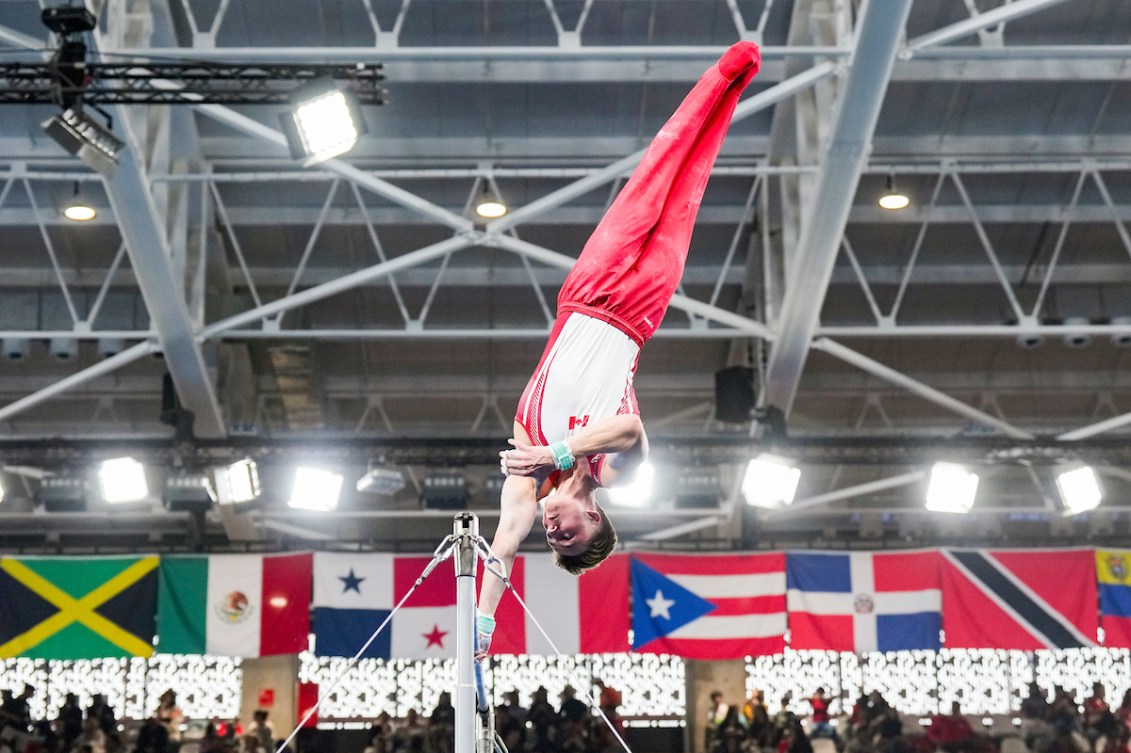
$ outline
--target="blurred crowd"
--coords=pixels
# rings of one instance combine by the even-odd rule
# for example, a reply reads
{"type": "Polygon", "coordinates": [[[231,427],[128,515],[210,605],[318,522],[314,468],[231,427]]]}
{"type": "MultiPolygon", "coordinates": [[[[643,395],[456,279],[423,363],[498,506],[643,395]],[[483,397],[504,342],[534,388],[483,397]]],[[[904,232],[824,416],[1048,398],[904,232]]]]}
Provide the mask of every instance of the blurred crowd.
{"type": "Polygon", "coordinates": [[[68,693],[53,719],[33,719],[29,700],[34,696],[35,688],[26,684],[19,695],[8,689],[0,691],[0,753],[266,753],[277,749],[273,727],[265,710],[257,710],[248,724],[244,725],[238,720],[211,720],[203,727],[203,734],[193,734],[191,740],[184,740],[186,718],[178,706],[176,692],[170,689],[161,695],[155,714],[143,720],[119,720],[104,694],[93,695],[91,704],[84,709],[75,693],[68,693]]]}
{"type": "MultiPolygon", "coordinates": [[[[623,721],[619,713],[622,697],[620,692],[598,680],[600,714],[594,713],[586,703],[577,697],[577,689],[567,685],[560,694],[556,705],[550,702],[546,687],[536,688],[528,707],[521,706],[518,692],[504,693],[504,702],[493,710],[496,735],[510,753],[610,753],[623,750],[616,736],[623,736],[623,721]]],[[[403,719],[395,720],[383,713],[371,727],[371,742],[365,753],[453,753],[455,713],[449,693],[441,693],[438,704],[426,718],[411,709],[403,719]]]]}
{"type": "Polygon", "coordinates": [[[705,745],[708,753],[1131,753],[1131,689],[1126,692],[1117,708],[1109,705],[1102,682],[1094,685],[1091,695],[1079,704],[1071,692],[1058,686],[1050,693],[1033,682],[1017,716],[987,717],[964,715],[960,703],[954,702],[947,711],[927,717],[902,714],[878,692],[867,693],[843,708],[820,688],[805,703],[797,704],[788,692],[777,710],[770,712],[758,690],[752,690],[742,704],[726,704],[722,693],[712,693],[705,745]],[[800,706],[808,713],[797,714],[792,709],[800,706]]]}

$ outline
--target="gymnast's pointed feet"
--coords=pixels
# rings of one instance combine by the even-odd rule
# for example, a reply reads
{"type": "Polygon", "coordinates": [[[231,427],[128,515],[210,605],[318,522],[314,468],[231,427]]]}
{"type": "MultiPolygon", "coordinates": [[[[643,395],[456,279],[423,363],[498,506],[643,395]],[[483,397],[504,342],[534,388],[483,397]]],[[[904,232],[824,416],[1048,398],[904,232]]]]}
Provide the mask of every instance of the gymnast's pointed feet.
{"type": "Polygon", "coordinates": [[[740,41],[729,48],[719,60],[718,65],[721,73],[726,80],[733,81],[745,74],[748,79],[753,77],[760,68],[761,59],[758,45],[750,41],[740,41]]]}

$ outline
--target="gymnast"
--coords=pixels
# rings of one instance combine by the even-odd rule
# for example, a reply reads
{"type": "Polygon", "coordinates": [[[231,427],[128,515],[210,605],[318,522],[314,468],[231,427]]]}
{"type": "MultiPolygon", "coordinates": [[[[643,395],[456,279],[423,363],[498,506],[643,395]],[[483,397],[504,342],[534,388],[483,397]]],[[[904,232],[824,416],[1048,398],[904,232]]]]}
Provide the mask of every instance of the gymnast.
{"type": "MultiPolygon", "coordinates": [[[[617,537],[610,520],[596,500],[596,489],[628,482],[648,454],[648,443],[632,387],[640,349],[659,326],[682,275],[697,210],[739,97],[760,67],[760,53],[754,42],[738,42],[705,73],[655,137],[634,172],[585,245],[559,293],[557,318],[539,363],[520,400],[514,422],[512,448],[500,453],[500,468],[507,477],[501,492],[499,523],[491,547],[509,573],[517,550],[532,528],[541,499],[546,539],[558,565],[576,576],[600,564],[615,548],[617,537]]],[[[482,582],[478,606],[479,656],[486,655],[495,626],[493,616],[505,587],[499,578],[488,576],[482,582]]]]}

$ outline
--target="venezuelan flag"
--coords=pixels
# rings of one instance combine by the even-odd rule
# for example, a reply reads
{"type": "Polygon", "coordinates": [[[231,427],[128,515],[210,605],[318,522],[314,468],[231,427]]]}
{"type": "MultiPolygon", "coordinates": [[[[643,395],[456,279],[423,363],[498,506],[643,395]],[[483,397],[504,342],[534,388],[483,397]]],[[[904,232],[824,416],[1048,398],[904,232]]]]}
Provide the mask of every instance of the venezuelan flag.
{"type": "Polygon", "coordinates": [[[1104,645],[1108,647],[1131,648],[1131,550],[1121,549],[1119,550],[1096,550],[1096,569],[1099,589],[1101,616],[1101,626],[1104,632],[1104,645]]]}

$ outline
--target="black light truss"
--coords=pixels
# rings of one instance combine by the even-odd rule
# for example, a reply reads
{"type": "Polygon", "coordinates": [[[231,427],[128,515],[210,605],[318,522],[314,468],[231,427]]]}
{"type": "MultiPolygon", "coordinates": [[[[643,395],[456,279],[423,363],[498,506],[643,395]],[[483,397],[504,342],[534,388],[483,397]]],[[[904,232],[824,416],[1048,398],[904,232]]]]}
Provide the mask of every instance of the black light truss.
{"type": "MultiPolygon", "coordinates": [[[[261,463],[293,462],[296,458],[363,465],[378,458],[391,465],[427,465],[458,467],[478,465],[497,466],[499,450],[506,447],[506,436],[444,438],[396,437],[383,438],[328,436],[273,438],[234,436],[224,439],[78,439],[0,440],[0,465],[24,465],[55,468],[80,467],[109,456],[128,455],[149,463],[174,463],[186,467],[228,464],[249,456],[261,463]]],[[[740,434],[697,436],[657,436],[649,439],[653,454],[667,462],[689,466],[707,466],[722,463],[742,463],[762,451],[780,455],[802,464],[827,465],[923,465],[942,459],[979,465],[1050,466],[1075,461],[1122,467],[1131,466],[1131,442],[1120,436],[1066,442],[1050,438],[1019,440],[997,437],[814,437],[756,440],[740,434]]]]}
{"type": "Polygon", "coordinates": [[[338,65],[179,63],[81,63],[74,67],[82,76],[59,76],[59,69],[48,63],[18,63],[0,63],[0,104],[58,104],[75,100],[97,105],[122,104],[161,104],[172,105],[195,104],[289,104],[290,92],[299,85],[318,79],[329,78],[347,86],[361,105],[378,105],[384,102],[384,91],[380,85],[384,78],[381,65],[338,65]],[[82,86],[66,85],[80,77],[82,86]]]}

